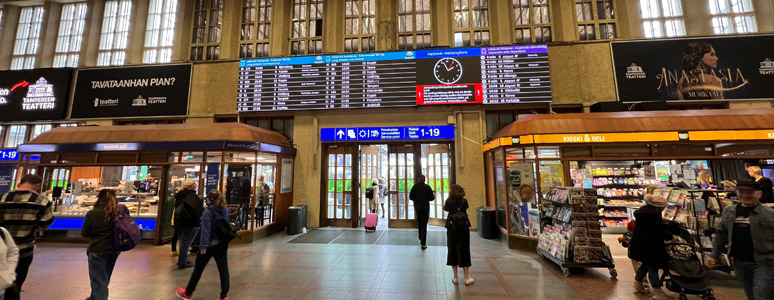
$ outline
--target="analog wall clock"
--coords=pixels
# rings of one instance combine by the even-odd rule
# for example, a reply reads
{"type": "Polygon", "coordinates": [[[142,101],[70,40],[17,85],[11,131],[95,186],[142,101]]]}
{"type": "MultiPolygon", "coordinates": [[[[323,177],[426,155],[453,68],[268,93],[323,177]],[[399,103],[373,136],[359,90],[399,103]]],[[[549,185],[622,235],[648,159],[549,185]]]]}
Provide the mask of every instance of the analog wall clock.
{"type": "Polygon", "coordinates": [[[433,72],[436,79],[439,83],[446,84],[452,84],[457,82],[461,77],[463,73],[462,67],[459,61],[453,58],[442,58],[436,62],[433,72]]]}

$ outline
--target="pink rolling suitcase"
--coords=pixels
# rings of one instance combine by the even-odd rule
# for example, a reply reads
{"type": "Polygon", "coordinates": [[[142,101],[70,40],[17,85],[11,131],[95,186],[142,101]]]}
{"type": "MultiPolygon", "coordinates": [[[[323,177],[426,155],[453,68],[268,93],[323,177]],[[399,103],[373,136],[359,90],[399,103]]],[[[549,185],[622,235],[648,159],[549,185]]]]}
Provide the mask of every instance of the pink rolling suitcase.
{"type": "Polygon", "coordinates": [[[366,232],[370,230],[375,232],[377,226],[378,220],[378,215],[375,213],[369,213],[366,215],[365,224],[365,228],[366,232]]]}

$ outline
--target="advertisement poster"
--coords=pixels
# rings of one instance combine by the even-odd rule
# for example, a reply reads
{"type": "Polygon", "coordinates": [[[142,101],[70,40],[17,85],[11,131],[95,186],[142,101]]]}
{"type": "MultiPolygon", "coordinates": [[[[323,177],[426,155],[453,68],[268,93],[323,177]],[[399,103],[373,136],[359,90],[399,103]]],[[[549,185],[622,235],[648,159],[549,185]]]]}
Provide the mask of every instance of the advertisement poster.
{"type": "Polygon", "coordinates": [[[209,191],[218,189],[218,187],[220,180],[220,163],[208,163],[207,166],[205,182],[206,188],[206,193],[210,192],[209,191]]]}
{"type": "Polygon", "coordinates": [[[540,233],[540,214],[538,210],[530,210],[529,213],[529,236],[532,237],[538,237],[540,233]]]}
{"type": "Polygon", "coordinates": [[[514,162],[509,164],[508,171],[508,182],[510,197],[510,201],[509,205],[510,209],[511,233],[522,235],[528,235],[527,229],[528,219],[528,203],[536,203],[535,183],[533,166],[533,162],[514,162]]]}
{"type": "Polygon", "coordinates": [[[191,69],[191,65],[177,65],[107,68],[78,70],[72,106],[71,118],[81,118],[142,117],[179,116],[187,116],[188,109],[191,69]]]}
{"type": "Polygon", "coordinates": [[[0,121],[27,121],[50,120],[60,120],[65,118],[73,70],[68,68],[52,69],[21,70],[11,71],[0,71],[0,113],[0,121]]]}
{"type": "Polygon", "coordinates": [[[718,37],[622,42],[612,42],[612,49],[619,100],[624,101],[706,100],[771,98],[774,92],[774,35],[756,35],[758,36],[718,37]]]}
{"type": "Polygon", "coordinates": [[[14,166],[10,165],[0,165],[0,195],[10,191],[12,187],[12,181],[14,166]]]}
{"type": "Polygon", "coordinates": [[[563,166],[561,161],[543,161],[540,166],[541,184],[542,194],[546,196],[552,187],[560,187],[564,186],[563,166]]]}
{"type": "Polygon", "coordinates": [[[280,187],[281,185],[280,193],[287,193],[292,192],[293,176],[293,159],[285,158],[282,159],[281,176],[281,182],[280,187]]]}

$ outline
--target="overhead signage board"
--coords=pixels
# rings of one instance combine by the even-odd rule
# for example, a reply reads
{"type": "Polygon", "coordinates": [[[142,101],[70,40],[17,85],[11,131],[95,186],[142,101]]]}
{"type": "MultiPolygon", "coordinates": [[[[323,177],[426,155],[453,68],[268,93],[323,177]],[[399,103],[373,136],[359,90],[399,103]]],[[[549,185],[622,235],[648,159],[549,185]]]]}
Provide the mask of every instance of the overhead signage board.
{"type": "Polygon", "coordinates": [[[151,117],[174,116],[186,116],[188,111],[191,70],[191,64],[174,65],[86,69],[78,70],[72,106],[71,117],[75,119],[92,118],[151,117]]]}
{"type": "Polygon", "coordinates": [[[397,127],[366,127],[332,128],[321,128],[320,141],[378,141],[401,140],[416,140],[439,139],[454,139],[454,125],[443,125],[441,126],[419,126],[397,127]]]}
{"type": "Polygon", "coordinates": [[[18,153],[16,149],[0,149],[0,161],[17,161],[19,158],[18,153]]]}
{"type": "Polygon", "coordinates": [[[57,69],[40,69],[30,70],[0,71],[0,121],[27,121],[50,120],[60,120],[65,119],[73,69],[67,68],[59,68],[57,69]]]}
{"type": "Polygon", "coordinates": [[[632,41],[612,42],[612,49],[618,97],[622,101],[665,101],[676,100],[691,101],[771,98],[774,92],[774,35],[756,35],[752,36],[687,38],[664,40],[632,41]]]}
{"type": "Polygon", "coordinates": [[[237,110],[241,112],[260,111],[364,108],[459,104],[487,104],[551,102],[551,92],[547,45],[521,45],[483,48],[460,48],[394,52],[307,56],[240,60],[240,67],[237,110]]]}

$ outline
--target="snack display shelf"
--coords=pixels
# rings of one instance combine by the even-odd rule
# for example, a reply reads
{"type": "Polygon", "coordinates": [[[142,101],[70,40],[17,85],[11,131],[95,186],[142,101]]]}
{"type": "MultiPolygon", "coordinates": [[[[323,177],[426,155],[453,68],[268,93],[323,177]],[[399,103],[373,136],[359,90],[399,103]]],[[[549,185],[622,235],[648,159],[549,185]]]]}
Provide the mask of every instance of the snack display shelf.
{"type": "Polygon", "coordinates": [[[638,201],[639,202],[633,202],[626,204],[614,204],[609,202],[605,202],[603,205],[604,207],[619,208],[638,208],[644,205],[643,203],[638,201]]]}
{"type": "Polygon", "coordinates": [[[597,188],[615,188],[620,187],[629,188],[627,187],[636,188],[642,188],[646,186],[644,185],[639,185],[621,184],[607,184],[603,185],[595,185],[592,187],[597,188]]]}
{"type": "Polygon", "coordinates": [[[640,200],[643,198],[640,196],[598,196],[596,197],[606,199],[625,200],[640,200]]]}
{"type": "Polygon", "coordinates": [[[641,177],[645,177],[639,174],[632,174],[630,175],[593,175],[593,178],[598,178],[613,177],[626,178],[641,177]]]}
{"type": "Polygon", "coordinates": [[[629,215],[628,214],[624,215],[609,215],[605,214],[604,216],[603,214],[604,218],[629,218],[629,215]]]}

